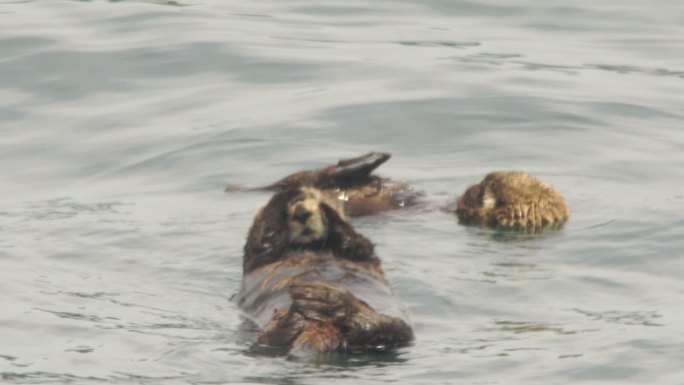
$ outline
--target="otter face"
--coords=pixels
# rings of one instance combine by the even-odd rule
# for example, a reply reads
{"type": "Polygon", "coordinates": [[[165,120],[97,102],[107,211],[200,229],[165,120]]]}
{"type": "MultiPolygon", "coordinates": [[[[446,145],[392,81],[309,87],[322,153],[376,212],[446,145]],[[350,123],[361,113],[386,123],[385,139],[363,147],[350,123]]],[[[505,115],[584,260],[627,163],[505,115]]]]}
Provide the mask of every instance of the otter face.
{"type": "Polygon", "coordinates": [[[319,190],[308,188],[301,188],[301,195],[289,203],[287,209],[287,222],[289,233],[289,239],[290,243],[295,244],[304,245],[325,239],[328,233],[327,222],[324,214],[320,207],[323,199],[319,190]]]}
{"type": "Polygon", "coordinates": [[[456,213],[462,223],[467,223],[514,228],[522,228],[555,225],[560,225],[568,219],[569,209],[562,195],[547,183],[531,175],[525,173],[512,171],[491,172],[480,184],[469,187],[458,202],[456,213]]]}

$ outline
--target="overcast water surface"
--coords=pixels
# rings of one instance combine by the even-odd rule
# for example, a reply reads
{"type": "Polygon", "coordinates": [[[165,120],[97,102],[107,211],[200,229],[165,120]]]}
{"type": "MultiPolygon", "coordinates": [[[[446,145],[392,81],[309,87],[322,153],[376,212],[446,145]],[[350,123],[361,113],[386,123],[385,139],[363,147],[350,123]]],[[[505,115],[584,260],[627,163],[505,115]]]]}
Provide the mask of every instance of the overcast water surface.
{"type": "Polygon", "coordinates": [[[403,0],[330,2],[317,0],[39,1],[0,1],[0,377],[3,384],[602,384],[684,384],[684,241],[684,3],[680,1],[403,0]],[[391,152],[394,157],[379,170],[382,175],[411,183],[426,193],[427,206],[352,220],[357,230],[372,239],[394,289],[412,311],[416,343],[393,354],[339,356],[320,362],[288,361],[253,348],[233,298],[239,290],[243,241],[256,211],[270,196],[266,193],[224,193],[226,184],[258,185],[296,171],[320,166],[371,151],[391,152]],[[438,209],[488,172],[501,169],[528,170],[562,190],[573,212],[563,230],[534,235],[502,233],[464,226],[438,209]]]}

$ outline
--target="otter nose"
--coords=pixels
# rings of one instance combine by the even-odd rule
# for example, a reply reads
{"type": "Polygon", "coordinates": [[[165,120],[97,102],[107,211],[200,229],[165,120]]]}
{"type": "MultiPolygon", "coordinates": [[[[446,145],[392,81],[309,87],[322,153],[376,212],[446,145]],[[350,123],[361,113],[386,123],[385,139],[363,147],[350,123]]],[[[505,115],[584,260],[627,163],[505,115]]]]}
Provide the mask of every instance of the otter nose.
{"type": "Polygon", "coordinates": [[[297,205],[295,208],[293,215],[293,219],[294,219],[299,222],[304,223],[305,223],[312,214],[311,212],[301,205],[297,205]]]}

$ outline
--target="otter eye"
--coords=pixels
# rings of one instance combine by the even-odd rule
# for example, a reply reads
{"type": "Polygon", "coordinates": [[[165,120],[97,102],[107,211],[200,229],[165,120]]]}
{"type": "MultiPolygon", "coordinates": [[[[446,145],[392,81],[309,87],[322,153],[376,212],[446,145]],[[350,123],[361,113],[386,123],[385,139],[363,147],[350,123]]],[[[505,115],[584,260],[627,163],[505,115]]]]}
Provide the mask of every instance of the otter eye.
{"type": "Polygon", "coordinates": [[[312,213],[301,204],[298,204],[295,208],[294,213],[293,211],[292,218],[295,220],[299,222],[304,223],[311,217],[312,213]]]}
{"type": "Polygon", "coordinates": [[[498,198],[497,201],[497,206],[505,206],[507,204],[507,200],[504,198],[498,198]]]}

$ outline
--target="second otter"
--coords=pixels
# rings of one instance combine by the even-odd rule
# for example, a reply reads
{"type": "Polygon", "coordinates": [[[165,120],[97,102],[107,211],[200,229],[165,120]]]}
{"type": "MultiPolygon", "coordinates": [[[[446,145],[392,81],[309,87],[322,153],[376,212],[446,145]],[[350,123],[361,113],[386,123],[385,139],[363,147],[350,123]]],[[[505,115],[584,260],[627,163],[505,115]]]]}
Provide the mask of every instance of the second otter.
{"type": "Polygon", "coordinates": [[[562,195],[549,184],[529,174],[516,171],[497,171],[489,174],[478,184],[469,187],[458,200],[456,213],[461,223],[503,228],[534,229],[558,228],[569,218],[570,210],[562,195]]]}

